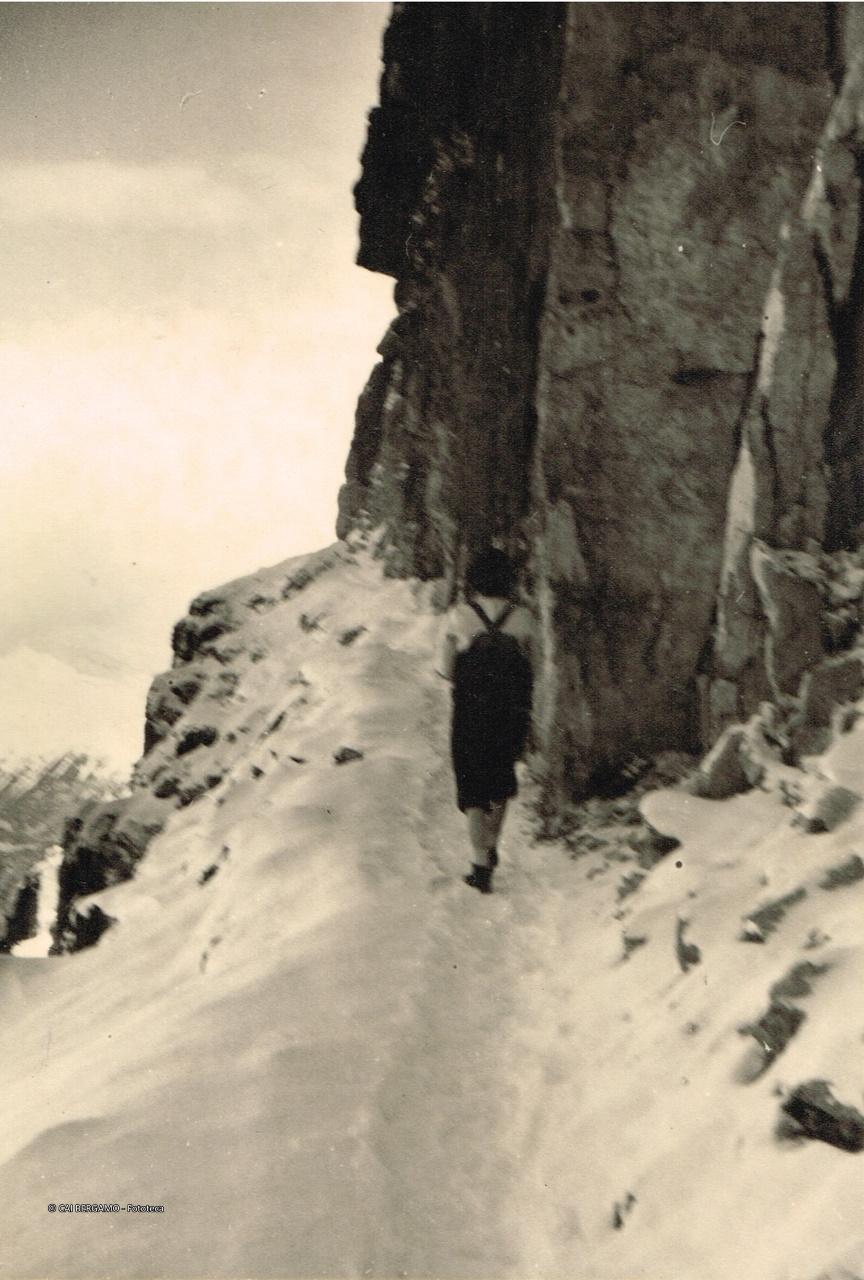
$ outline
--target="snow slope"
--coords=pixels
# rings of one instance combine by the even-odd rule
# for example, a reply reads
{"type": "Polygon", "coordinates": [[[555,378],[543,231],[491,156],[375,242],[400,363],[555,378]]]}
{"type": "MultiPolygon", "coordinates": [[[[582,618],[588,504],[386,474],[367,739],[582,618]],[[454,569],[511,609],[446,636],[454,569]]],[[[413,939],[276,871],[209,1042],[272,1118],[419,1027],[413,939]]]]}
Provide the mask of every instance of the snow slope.
{"type": "MultiPolygon", "coordinates": [[[[52,960],[0,959],[0,1199],[4,1217],[0,1277],[482,1277],[597,1280],[840,1280],[864,1269],[860,1200],[863,1155],[776,1135],[782,1097],[804,1080],[826,1078],[842,1101],[862,1107],[862,880],[821,889],[827,871],[864,846],[860,808],[832,832],[808,835],[776,793],[757,791],[720,803],[666,790],[642,801],[652,825],[683,843],[637,882],[633,849],[605,847],[574,862],[564,846],[532,842],[529,805],[514,806],[504,838],[496,894],[483,898],[460,883],[468,858],[447,764],[447,689],[431,670],[435,631],[431,587],[384,579],[370,555],[342,547],[232,583],[228,592],[244,625],[231,637],[238,680],[229,695],[198,697],[146,767],[167,761],[191,726],[211,725],[219,739],[186,755],[186,767],[225,773],[223,783],[172,815],[131,881],[96,896],[117,923],[92,950],[52,960]],[[805,959],[826,968],[797,1003],[808,1015],[789,1045],[761,1075],[757,1039],[739,1029],[764,1014],[772,985],[805,959]],[[742,940],[746,917],[802,885],[806,889],[761,943],[742,940]],[[47,1213],[48,1202],[162,1203],[164,1215],[47,1213]],[[283,583],[300,569],[324,570],[283,599],[283,583]],[[343,746],[363,756],[335,763],[343,746]]],[[[863,719],[817,764],[824,774],[861,790],[863,719]]]]}

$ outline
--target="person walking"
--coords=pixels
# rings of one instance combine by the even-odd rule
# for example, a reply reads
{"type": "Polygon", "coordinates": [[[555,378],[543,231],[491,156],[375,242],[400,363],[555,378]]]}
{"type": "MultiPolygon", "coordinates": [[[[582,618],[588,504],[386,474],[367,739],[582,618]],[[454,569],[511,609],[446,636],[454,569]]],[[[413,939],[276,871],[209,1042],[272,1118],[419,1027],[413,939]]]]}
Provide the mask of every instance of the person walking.
{"type": "Polygon", "coordinates": [[[451,752],[458,808],[466,815],[473,862],[464,882],[482,893],[492,892],[492,874],[499,861],[497,848],[508,801],[518,792],[514,765],[523,753],[530,725],[533,676],[537,648],[534,619],[528,609],[516,603],[517,572],[513,561],[500,549],[488,547],[473,558],[466,572],[464,598],[445,615],[437,671],[452,684],[451,752]]]}

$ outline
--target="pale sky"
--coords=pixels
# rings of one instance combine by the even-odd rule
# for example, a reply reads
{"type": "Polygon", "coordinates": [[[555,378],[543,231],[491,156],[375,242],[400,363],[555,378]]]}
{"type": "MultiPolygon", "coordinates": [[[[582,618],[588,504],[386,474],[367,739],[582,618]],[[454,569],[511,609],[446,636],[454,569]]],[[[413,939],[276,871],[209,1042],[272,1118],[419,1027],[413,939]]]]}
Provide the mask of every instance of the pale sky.
{"type": "Polygon", "coordinates": [[[0,588],[0,733],[4,659],[42,653],[89,674],[154,672],[167,664],[171,626],[199,590],[334,540],[335,502],[352,433],[354,407],[392,312],[392,282],[354,267],[357,228],[350,190],[358,175],[367,111],[377,100],[380,42],[390,5],[375,3],[4,4],[0,4],[0,294],[0,384],[3,388],[2,474],[6,480],[0,514],[5,567],[0,588]]]}

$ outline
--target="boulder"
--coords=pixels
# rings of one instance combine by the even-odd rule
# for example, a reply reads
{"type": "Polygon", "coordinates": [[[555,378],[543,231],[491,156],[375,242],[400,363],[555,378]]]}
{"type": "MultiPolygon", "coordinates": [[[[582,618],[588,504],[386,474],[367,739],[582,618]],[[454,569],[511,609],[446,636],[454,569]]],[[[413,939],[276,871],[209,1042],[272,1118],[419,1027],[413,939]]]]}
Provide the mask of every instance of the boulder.
{"type": "Polygon", "coordinates": [[[685,939],[685,932],[688,926],[689,922],[679,916],[676,925],[676,955],[679,966],[684,973],[701,962],[701,950],[697,945],[685,939]]]}
{"type": "Polygon", "coordinates": [[[861,801],[861,795],[845,787],[826,783],[817,793],[798,809],[793,819],[793,824],[808,833],[823,833],[832,831],[850,817],[861,801]]]}
{"type": "Polygon", "coordinates": [[[833,1096],[828,1082],[816,1079],[800,1084],[782,1104],[782,1112],[794,1122],[795,1130],[802,1136],[822,1141],[846,1151],[856,1153],[864,1150],[864,1115],[855,1107],[841,1103],[833,1096]]]}
{"type": "Polygon", "coordinates": [[[864,861],[859,854],[853,853],[847,860],[842,863],[830,868],[819,883],[819,887],[827,891],[834,890],[852,885],[864,879],[864,861]]]}
{"type": "Polygon", "coordinates": [[[723,799],[752,789],[742,761],[742,753],[746,737],[746,728],[741,725],[732,725],[726,729],[700,765],[695,775],[688,785],[693,794],[710,799],[723,799]]]}

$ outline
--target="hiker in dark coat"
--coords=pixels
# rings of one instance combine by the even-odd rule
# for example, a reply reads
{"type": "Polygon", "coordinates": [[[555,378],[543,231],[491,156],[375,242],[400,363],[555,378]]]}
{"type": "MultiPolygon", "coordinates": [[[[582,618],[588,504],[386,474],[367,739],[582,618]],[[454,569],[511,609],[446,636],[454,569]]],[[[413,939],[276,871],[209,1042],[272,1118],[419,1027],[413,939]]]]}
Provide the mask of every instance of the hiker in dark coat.
{"type": "Polygon", "coordinates": [[[466,575],[464,598],[445,615],[438,672],[452,683],[451,751],[459,809],[466,814],[472,850],[472,868],[464,882],[484,893],[491,892],[492,873],[498,862],[497,845],[508,801],[518,791],[514,765],[523,752],[530,724],[532,673],[536,654],[535,623],[528,609],[515,603],[517,576],[513,562],[504,552],[490,547],[473,558],[466,575]]]}

